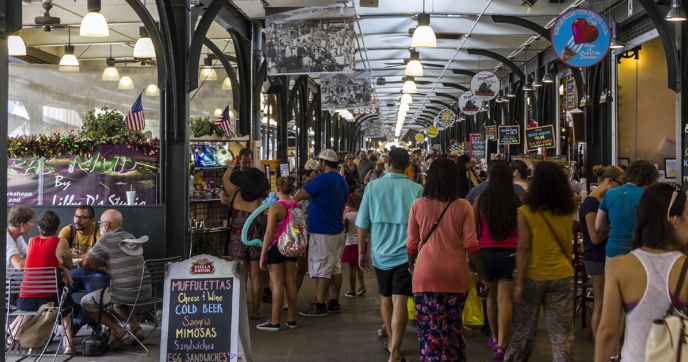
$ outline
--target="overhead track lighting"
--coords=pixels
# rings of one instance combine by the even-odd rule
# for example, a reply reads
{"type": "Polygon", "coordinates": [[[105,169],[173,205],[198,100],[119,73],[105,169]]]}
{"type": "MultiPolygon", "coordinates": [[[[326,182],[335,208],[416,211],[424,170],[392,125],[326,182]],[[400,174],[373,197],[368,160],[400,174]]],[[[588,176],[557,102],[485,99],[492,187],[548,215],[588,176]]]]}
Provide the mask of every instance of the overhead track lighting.
{"type": "Polygon", "coordinates": [[[618,23],[614,22],[612,25],[612,40],[610,44],[610,49],[619,49],[624,47],[625,43],[619,40],[618,39],[618,23]]]}
{"type": "Polygon", "coordinates": [[[410,58],[408,64],[406,65],[405,72],[405,76],[417,76],[422,77],[424,74],[423,67],[420,61],[419,52],[414,50],[410,50],[410,58]]]}
{"type": "Polygon", "coordinates": [[[87,37],[105,37],[109,36],[109,30],[107,22],[103,15],[100,13],[101,7],[101,0],[88,0],[87,2],[88,12],[82,20],[80,28],[80,36],[87,37]]]}
{"type": "Polygon", "coordinates": [[[406,93],[402,95],[401,99],[401,103],[411,104],[413,102],[411,94],[406,93]]]}
{"type": "Polygon", "coordinates": [[[406,80],[403,85],[402,90],[403,93],[413,93],[411,94],[417,93],[417,88],[416,86],[414,77],[406,77],[406,80]]]}
{"type": "Polygon", "coordinates": [[[671,3],[671,7],[669,11],[665,17],[665,20],[670,21],[676,22],[679,21],[686,21],[687,17],[685,12],[681,6],[679,0],[672,0],[671,3]]]}
{"type": "Polygon", "coordinates": [[[151,39],[148,32],[144,26],[140,26],[140,37],[135,44],[133,54],[134,58],[141,59],[152,59],[156,56],[154,47],[151,39]]]}
{"type": "Polygon", "coordinates": [[[436,36],[434,32],[430,26],[430,14],[425,13],[418,14],[418,26],[415,30],[412,37],[412,47],[431,47],[433,48],[437,46],[436,36]]]}
{"type": "Polygon", "coordinates": [[[8,56],[26,56],[26,46],[24,42],[20,36],[12,35],[7,38],[8,44],[8,56]]]}

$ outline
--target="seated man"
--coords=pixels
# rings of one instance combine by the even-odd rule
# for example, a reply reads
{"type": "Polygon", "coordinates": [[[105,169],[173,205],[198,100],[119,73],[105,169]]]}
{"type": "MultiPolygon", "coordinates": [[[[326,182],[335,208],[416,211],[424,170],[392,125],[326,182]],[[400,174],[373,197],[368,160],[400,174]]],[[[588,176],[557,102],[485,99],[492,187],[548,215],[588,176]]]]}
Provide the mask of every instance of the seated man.
{"type": "MultiPolygon", "coordinates": [[[[134,304],[138,295],[140,300],[145,300],[151,297],[151,288],[149,275],[141,286],[141,270],[144,263],[143,252],[141,243],[147,241],[147,237],[138,240],[130,233],[122,230],[123,217],[119,211],[112,209],[106,211],[101,215],[99,224],[101,236],[82,261],[82,267],[89,268],[97,268],[106,264],[112,275],[112,285],[106,288],[101,301],[101,290],[97,290],[84,296],[81,302],[82,309],[93,321],[98,319],[99,304],[103,303],[103,307],[114,304],[114,311],[125,319],[130,315],[131,306],[118,303],[134,304]]],[[[113,331],[117,338],[110,343],[109,349],[114,350],[131,342],[132,338],[128,331],[121,334],[122,328],[110,314],[102,313],[102,323],[113,331]]],[[[145,335],[133,314],[129,320],[130,331],[139,341],[143,339],[145,335]]]]}
{"type": "MultiPolygon", "coordinates": [[[[71,254],[73,259],[83,259],[100,238],[101,234],[94,221],[95,211],[91,206],[86,205],[82,205],[77,208],[73,217],[73,223],[63,228],[59,233],[59,237],[67,240],[69,244],[71,254]]],[[[96,268],[82,268],[71,269],[70,273],[74,282],[73,291],[84,291],[87,293],[102,289],[110,285],[110,277],[106,267],[96,268]]],[[[81,327],[91,320],[81,311],[79,305],[76,303],[74,313],[73,328],[75,336],[81,327]]]]}
{"type": "Polygon", "coordinates": [[[12,208],[8,214],[7,224],[6,259],[6,268],[14,267],[15,269],[24,268],[27,250],[27,245],[22,236],[29,234],[34,222],[35,214],[34,210],[26,206],[20,205],[12,206],[12,208]]]}

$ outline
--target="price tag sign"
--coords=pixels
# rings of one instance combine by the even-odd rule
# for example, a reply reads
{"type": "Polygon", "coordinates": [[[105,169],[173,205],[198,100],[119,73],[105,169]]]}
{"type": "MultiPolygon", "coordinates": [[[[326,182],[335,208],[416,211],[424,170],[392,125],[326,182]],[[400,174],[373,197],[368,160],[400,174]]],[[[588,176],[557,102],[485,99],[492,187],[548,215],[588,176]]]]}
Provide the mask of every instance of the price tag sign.
{"type": "Polygon", "coordinates": [[[553,125],[547,125],[543,126],[525,129],[527,144],[527,151],[536,151],[540,148],[556,148],[556,143],[554,135],[554,130],[553,125]]]}
{"type": "Polygon", "coordinates": [[[512,144],[520,144],[520,125],[510,125],[508,126],[499,126],[498,129],[499,144],[511,145],[512,144]]]}
{"type": "Polygon", "coordinates": [[[485,139],[487,141],[493,141],[497,140],[497,126],[493,125],[491,126],[485,126],[483,127],[485,139]]]}
{"type": "Polygon", "coordinates": [[[481,133],[470,133],[469,137],[471,145],[470,153],[472,158],[475,158],[478,163],[485,158],[485,144],[482,140],[481,133]]]}

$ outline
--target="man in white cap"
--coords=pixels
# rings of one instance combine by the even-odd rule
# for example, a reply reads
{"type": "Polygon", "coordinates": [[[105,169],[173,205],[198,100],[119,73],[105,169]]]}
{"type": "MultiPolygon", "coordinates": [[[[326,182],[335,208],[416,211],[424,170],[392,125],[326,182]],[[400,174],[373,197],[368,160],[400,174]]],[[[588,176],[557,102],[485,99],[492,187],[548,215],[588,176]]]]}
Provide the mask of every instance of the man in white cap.
{"type": "MultiPolygon", "coordinates": [[[[122,230],[123,217],[119,211],[110,208],[102,214],[98,223],[100,227],[101,236],[82,261],[81,266],[87,268],[97,268],[106,264],[110,271],[112,280],[111,286],[88,294],[82,298],[81,305],[83,311],[93,320],[98,320],[99,306],[102,302],[103,308],[114,303],[114,310],[125,319],[130,315],[131,309],[128,305],[136,303],[137,294],[140,301],[151,297],[151,286],[148,282],[140,286],[141,272],[144,262],[142,244],[148,240],[147,235],[137,239],[130,233],[122,230]]],[[[110,314],[103,312],[101,318],[103,324],[112,330],[117,338],[110,343],[109,349],[114,350],[131,342],[134,335],[140,342],[145,336],[140,325],[132,314],[129,323],[130,329],[120,335],[123,329],[110,314]]]]}
{"type": "Polygon", "coordinates": [[[348,198],[349,187],[345,180],[338,172],[338,156],[332,149],[326,149],[321,152],[318,158],[319,167],[322,172],[318,175],[318,170],[314,170],[309,179],[313,179],[307,185],[303,186],[295,196],[293,200],[298,202],[305,199],[310,199],[307,221],[309,240],[308,258],[309,274],[311,278],[316,278],[317,294],[317,304],[308,310],[299,314],[308,317],[319,317],[326,316],[330,313],[338,313],[342,310],[338,301],[342,282],[341,257],[345,242],[342,236],[344,225],[342,216],[345,204],[348,198]],[[326,305],[328,290],[331,297],[330,302],[326,305]]]}

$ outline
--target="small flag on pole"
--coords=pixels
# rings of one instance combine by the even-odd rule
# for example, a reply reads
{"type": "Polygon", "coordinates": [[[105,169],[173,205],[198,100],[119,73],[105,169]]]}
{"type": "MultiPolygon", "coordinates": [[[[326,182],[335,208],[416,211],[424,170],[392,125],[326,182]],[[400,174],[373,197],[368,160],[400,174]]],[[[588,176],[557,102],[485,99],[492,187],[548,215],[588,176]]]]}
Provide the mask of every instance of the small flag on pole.
{"type": "Polygon", "coordinates": [[[127,129],[142,131],[145,127],[145,119],[141,99],[141,93],[133,104],[132,107],[128,113],[125,118],[125,125],[127,129]]]}
{"type": "Polygon", "coordinates": [[[226,106],[220,117],[218,118],[214,124],[216,126],[220,128],[224,133],[225,137],[229,137],[231,132],[230,133],[230,128],[231,122],[229,114],[229,106],[226,106]]]}

